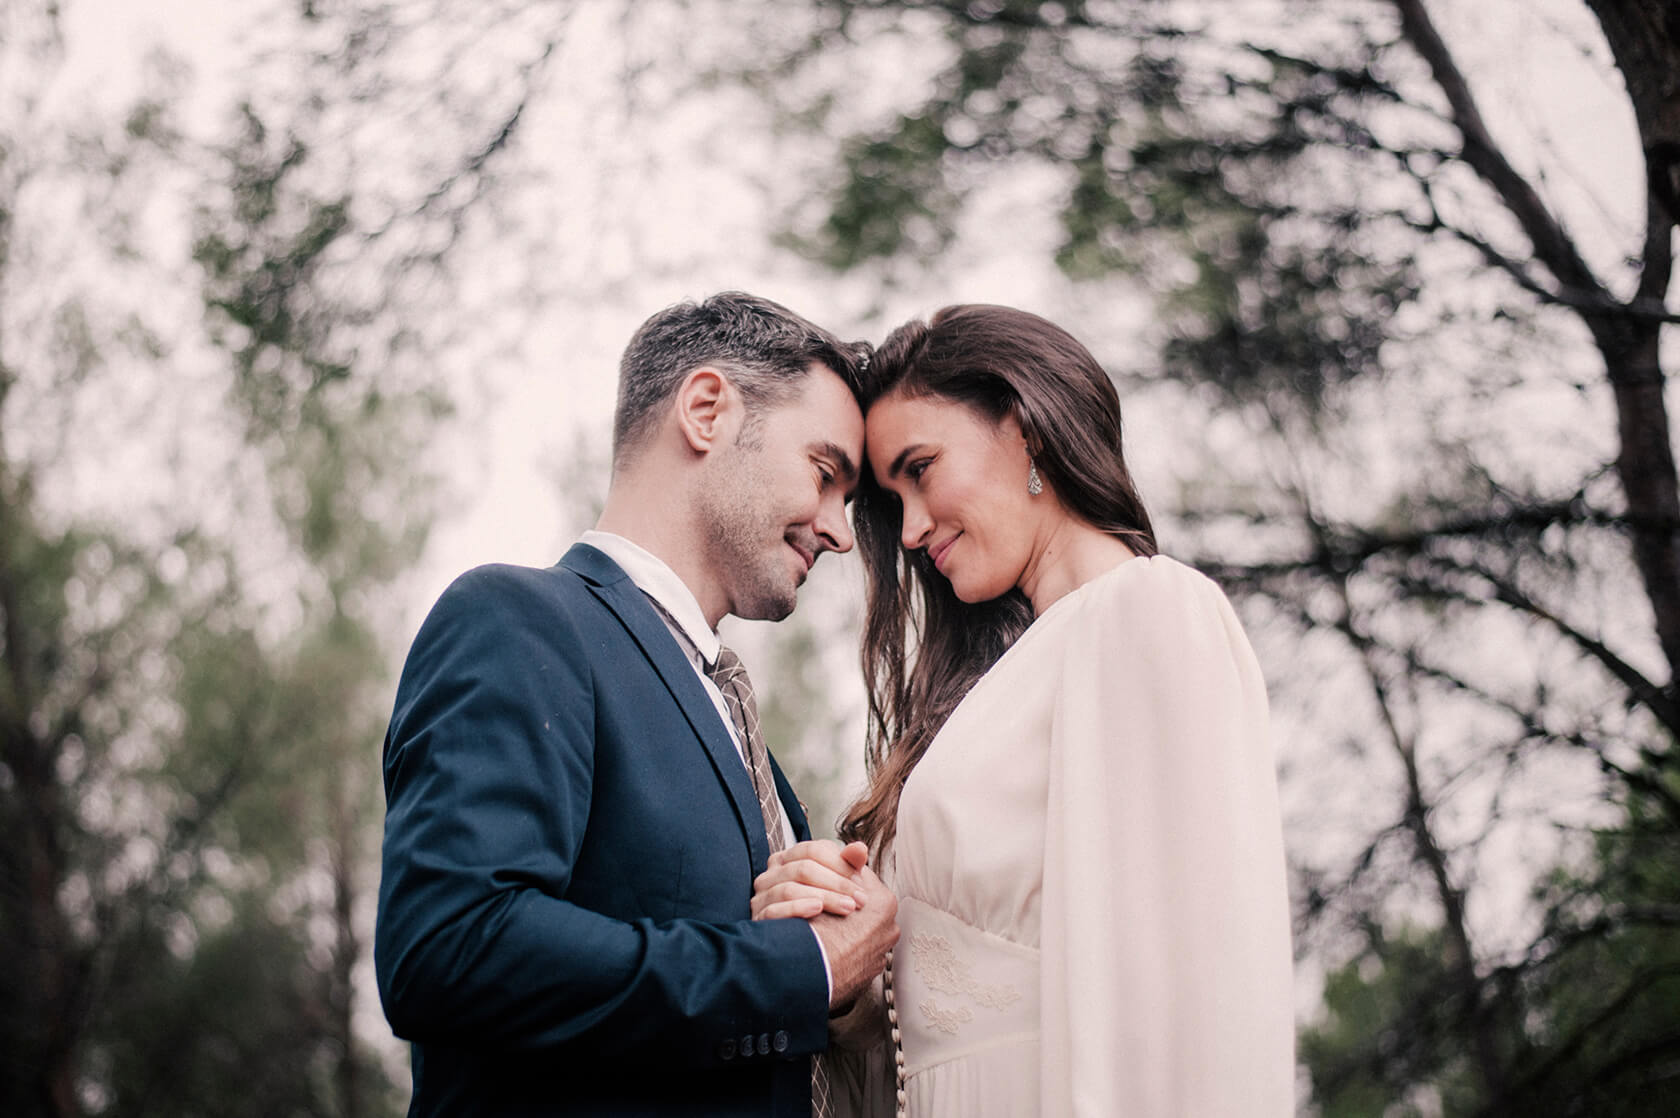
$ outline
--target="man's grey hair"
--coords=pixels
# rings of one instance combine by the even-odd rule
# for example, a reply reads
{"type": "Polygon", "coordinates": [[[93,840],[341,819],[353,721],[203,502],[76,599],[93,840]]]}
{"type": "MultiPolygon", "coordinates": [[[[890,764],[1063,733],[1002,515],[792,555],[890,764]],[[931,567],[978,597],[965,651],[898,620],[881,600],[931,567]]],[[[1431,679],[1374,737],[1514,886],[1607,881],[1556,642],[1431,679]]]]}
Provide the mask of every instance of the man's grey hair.
{"type": "Polygon", "coordinates": [[[784,403],[796,390],[814,362],[822,364],[840,376],[856,397],[860,394],[862,367],[869,349],[864,343],[847,343],[776,302],[739,292],[721,292],[698,302],[688,301],[665,308],[645,321],[632,337],[621,359],[613,438],[613,462],[616,469],[643,443],[655,425],[660,404],[670,399],[689,372],[706,365],[720,370],[741,394],[747,411],[749,437],[756,417],[765,409],[784,403]]]}

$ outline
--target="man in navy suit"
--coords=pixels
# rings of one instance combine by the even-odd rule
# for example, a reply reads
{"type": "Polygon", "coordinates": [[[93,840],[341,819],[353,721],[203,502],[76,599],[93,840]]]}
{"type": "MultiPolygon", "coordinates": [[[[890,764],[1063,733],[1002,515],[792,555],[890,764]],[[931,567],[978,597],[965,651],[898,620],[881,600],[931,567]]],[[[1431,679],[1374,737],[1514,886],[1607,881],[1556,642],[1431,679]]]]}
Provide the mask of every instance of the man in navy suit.
{"type": "Polygon", "coordinates": [[[385,745],[386,822],[375,955],[381,997],[394,1031],[413,1042],[413,1115],[809,1115],[812,1055],[826,1047],[828,1018],[876,975],[896,937],[896,902],[868,867],[859,868],[827,911],[811,919],[751,920],[751,890],[771,851],[810,837],[802,807],[759,743],[750,696],[744,701],[714,628],[724,615],[781,620],[818,555],[852,547],[845,506],[862,460],[863,422],[855,398],[858,351],[783,307],[748,295],[728,293],[662,310],[637,331],[621,361],[611,486],[601,520],[551,569],[486,566],[463,575],[442,595],[416,637],[403,672],[385,745]]]}

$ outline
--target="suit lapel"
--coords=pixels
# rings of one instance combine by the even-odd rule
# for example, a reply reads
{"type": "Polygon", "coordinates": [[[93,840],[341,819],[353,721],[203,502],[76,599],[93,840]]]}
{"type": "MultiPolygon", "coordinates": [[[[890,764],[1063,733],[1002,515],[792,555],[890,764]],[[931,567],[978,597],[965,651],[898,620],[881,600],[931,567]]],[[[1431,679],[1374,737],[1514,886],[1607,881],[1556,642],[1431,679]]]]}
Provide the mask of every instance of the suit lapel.
{"type": "MultiPolygon", "coordinates": [[[[667,687],[695,733],[731,799],[737,819],[750,848],[752,863],[758,873],[766,866],[769,851],[758,803],[748,774],[733,741],[680,644],[642,592],[618,565],[597,549],[581,543],[573,546],[560,563],[584,579],[598,599],[619,619],[667,687]]],[[[785,802],[792,794],[777,772],[778,786],[785,802]]]]}
{"type": "Polygon", "coordinates": [[[804,805],[798,798],[772,754],[769,760],[781,804],[786,812],[794,834],[795,841],[808,841],[811,836],[809,824],[804,805]]]}

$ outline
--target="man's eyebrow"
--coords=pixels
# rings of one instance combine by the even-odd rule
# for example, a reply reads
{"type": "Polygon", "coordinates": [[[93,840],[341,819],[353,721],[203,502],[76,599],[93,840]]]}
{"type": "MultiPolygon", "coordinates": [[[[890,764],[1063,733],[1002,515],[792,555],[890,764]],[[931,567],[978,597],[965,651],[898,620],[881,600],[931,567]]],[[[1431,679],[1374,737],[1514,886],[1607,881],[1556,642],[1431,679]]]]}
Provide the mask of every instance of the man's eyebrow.
{"type": "Polygon", "coordinates": [[[834,460],[838,472],[849,483],[857,478],[858,470],[856,465],[845,450],[833,442],[825,442],[820,444],[815,448],[817,452],[834,460]]]}

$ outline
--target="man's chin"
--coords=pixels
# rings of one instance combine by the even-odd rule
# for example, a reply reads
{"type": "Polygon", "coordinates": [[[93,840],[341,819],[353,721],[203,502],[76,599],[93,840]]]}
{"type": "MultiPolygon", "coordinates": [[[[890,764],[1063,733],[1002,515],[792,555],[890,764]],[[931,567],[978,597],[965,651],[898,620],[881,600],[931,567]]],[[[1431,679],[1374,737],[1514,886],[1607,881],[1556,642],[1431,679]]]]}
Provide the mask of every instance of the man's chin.
{"type": "Polygon", "coordinates": [[[793,612],[796,602],[792,599],[785,601],[779,601],[753,609],[750,613],[737,615],[746,620],[777,622],[784,620],[793,612]]]}
{"type": "Polygon", "coordinates": [[[784,589],[760,588],[761,592],[749,600],[740,604],[734,612],[736,616],[746,620],[781,621],[792,613],[797,603],[797,586],[790,585],[784,589]]]}

